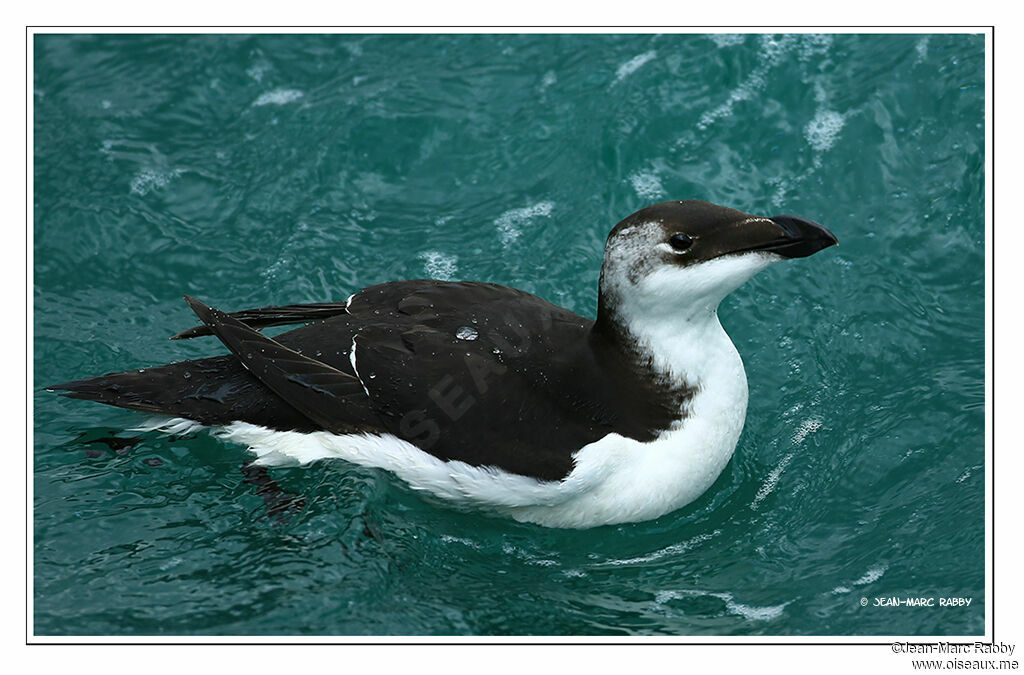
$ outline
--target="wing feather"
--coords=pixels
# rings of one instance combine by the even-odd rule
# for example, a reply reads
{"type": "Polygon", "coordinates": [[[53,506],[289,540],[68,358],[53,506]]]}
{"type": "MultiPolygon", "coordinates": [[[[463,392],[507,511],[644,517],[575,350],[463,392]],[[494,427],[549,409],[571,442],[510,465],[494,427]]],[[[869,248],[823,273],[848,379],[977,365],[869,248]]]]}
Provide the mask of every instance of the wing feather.
{"type": "MultiPolygon", "coordinates": [[[[246,309],[225,314],[254,328],[261,328],[320,320],[347,313],[347,302],[328,302],[326,303],[303,304],[246,309]]],[[[212,330],[206,325],[199,325],[191,328],[172,336],[170,340],[190,339],[195,337],[214,334],[212,330]]]]}
{"type": "Polygon", "coordinates": [[[186,300],[202,321],[240,361],[245,368],[271,390],[303,414],[326,430],[350,434],[353,430],[340,413],[345,399],[363,394],[363,389],[357,378],[319,361],[303,355],[264,335],[244,323],[185,295],[186,300]]]}

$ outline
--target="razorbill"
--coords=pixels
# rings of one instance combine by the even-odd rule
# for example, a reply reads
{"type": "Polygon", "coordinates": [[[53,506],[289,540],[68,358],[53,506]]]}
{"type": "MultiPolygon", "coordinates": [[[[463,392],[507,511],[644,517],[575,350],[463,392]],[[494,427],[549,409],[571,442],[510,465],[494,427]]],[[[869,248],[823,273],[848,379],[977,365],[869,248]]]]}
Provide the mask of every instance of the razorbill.
{"type": "Polygon", "coordinates": [[[422,280],[400,281],[369,287],[340,302],[269,307],[225,313],[185,296],[203,324],[177,335],[174,340],[214,333],[231,354],[79,380],[51,387],[69,396],[164,416],[160,428],[169,432],[209,426],[221,438],[246,445],[267,466],[334,458],[391,471],[416,490],[544,526],[578,528],[653,519],[690,503],[710,487],[732,456],[744,423],[748,392],[742,360],[716,316],[720,301],[755,273],[784,258],[805,257],[838,242],[824,226],[793,216],[760,217],[697,200],[663,202],[644,208],[618,223],[608,236],[600,278],[597,320],[584,318],[523,291],[487,283],[422,280]],[[270,339],[258,331],[270,325],[308,324],[270,339]]]}

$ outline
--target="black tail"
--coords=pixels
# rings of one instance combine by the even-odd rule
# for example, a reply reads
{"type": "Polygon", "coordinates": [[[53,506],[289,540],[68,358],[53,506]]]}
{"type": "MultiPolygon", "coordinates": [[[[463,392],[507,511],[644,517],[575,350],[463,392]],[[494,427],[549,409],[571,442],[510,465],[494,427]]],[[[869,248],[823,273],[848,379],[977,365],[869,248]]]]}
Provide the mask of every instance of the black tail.
{"type": "MultiPolygon", "coordinates": [[[[279,430],[314,431],[325,427],[315,423],[317,409],[303,406],[308,414],[302,413],[244,367],[236,355],[227,355],[111,374],[49,386],[46,390],[59,391],[65,396],[163,416],[180,417],[208,426],[222,426],[239,420],[279,430]]],[[[231,326],[261,346],[259,362],[265,366],[260,374],[275,383],[275,388],[301,387],[319,392],[329,388],[332,394],[331,428],[361,430],[375,427],[379,422],[351,369],[348,351],[338,347],[351,344],[354,332],[343,320],[348,303],[327,303],[245,310],[229,316],[186,297],[201,316],[216,317],[215,325],[231,326]],[[272,346],[279,357],[314,367],[300,379],[273,377],[265,372],[275,361],[263,353],[272,346]],[[277,336],[280,343],[265,338],[252,329],[252,325],[265,326],[305,321],[314,323],[277,336]],[[348,383],[354,396],[333,396],[336,392],[330,387],[337,382],[348,383]],[[315,353],[321,360],[315,361],[301,355],[304,350],[315,353]],[[246,320],[245,325],[234,319],[236,315],[246,320]]],[[[206,325],[178,334],[175,338],[180,339],[213,332],[206,325]]]]}
{"type": "Polygon", "coordinates": [[[225,355],[216,357],[106,375],[49,386],[47,390],[60,392],[66,397],[87,400],[158,415],[186,418],[208,426],[220,426],[236,421],[248,421],[272,428],[312,431],[316,426],[248,373],[233,355],[225,355]]]}
{"type": "MultiPolygon", "coordinates": [[[[241,321],[251,328],[259,329],[272,326],[284,325],[321,320],[347,313],[348,302],[329,302],[310,304],[266,307],[250,309],[227,313],[228,317],[241,321]]],[[[194,337],[214,334],[206,324],[188,329],[172,336],[170,340],[189,339],[194,337]]]]}

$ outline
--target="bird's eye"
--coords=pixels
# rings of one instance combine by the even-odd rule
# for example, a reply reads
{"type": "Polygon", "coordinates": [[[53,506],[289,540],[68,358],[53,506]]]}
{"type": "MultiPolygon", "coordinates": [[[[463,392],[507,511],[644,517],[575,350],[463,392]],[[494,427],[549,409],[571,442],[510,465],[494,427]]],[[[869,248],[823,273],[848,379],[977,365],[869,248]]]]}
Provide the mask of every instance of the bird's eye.
{"type": "Polygon", "coordinates": [[[672,235],[669,239],[670,246],[676,251],[679,252],[685,251],[691,247],[693,243],[693,239],[685,233],[677,233],[672,235]]]}

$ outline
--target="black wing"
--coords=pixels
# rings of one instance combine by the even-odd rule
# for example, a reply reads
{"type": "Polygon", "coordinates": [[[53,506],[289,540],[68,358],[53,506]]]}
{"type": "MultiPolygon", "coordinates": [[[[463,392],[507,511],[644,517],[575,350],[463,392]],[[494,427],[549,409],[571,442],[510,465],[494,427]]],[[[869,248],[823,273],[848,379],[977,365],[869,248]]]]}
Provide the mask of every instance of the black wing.
{"type": "Polygon", "coordinates": [[[233,353],[247,370],[268,388],[321,428],[335,433],[352,433],[353,426],[343,413],[349,405],[366,399],[363,387],[355,376],[297,352],[262,334],[238,320],[187,296],[186,300],[199,317],[233,353]]]}
{"type": "Polygon", "coordinates": [[[208,426],[222,426],[241,420],[277,429],[292,429],[302,431],[315,431],[317,426],[289,404],[269,390],[248,372],[232,354],[100,376],[50,386],[46,389],[62,391],[62,395],[153,414],[190,419],[208,426]]]}

